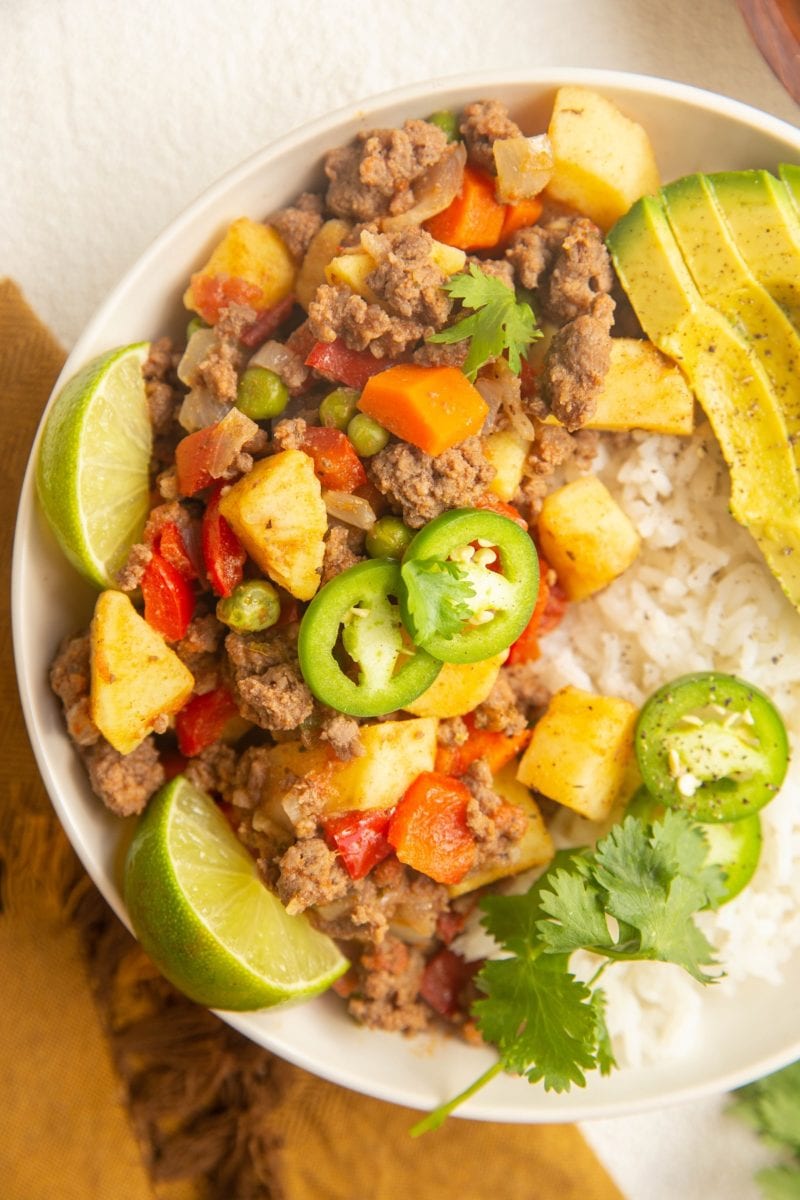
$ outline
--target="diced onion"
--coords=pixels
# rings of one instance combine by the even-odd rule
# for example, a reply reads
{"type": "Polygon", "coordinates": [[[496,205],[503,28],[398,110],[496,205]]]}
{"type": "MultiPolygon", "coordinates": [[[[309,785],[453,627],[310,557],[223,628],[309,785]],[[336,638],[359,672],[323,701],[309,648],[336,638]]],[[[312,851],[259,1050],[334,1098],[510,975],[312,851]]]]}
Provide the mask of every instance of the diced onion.
{"type": "Polygon", "coordinates": [[[459,142],[446,151],[440,159],[427,170],[414,186],[415,204],[403,213],[381,219],[381,230],[391,232],[415,225],[443,211],[451,204],[461,189],[466,158],[466,150],[463,143],[459,142]]]}
{"type": "Polygon", "coordinates": [[[230,409],[229,405],[215,397],[208,389],[201,387],[193,387],[182,403],[178,416],[179,424],[189,433],[214,425],[224,417],[230,409]]]}
{"type": "Polygon", "coordinates": [[[373,527],[376,521],[376,515],[372,507],[366,499],[344,491],[323,490],[322,497],[329,515],[336,519],[360,529],[368,531],[373,527]]]}
{"type": "Polygon", "coordinates": [[[496,140],[492,146],[497,174],[497,180],[495,189],[496,197],[501,203],[512,203],[537,196],[548,184],[553,174],[554,164],[552,148],[549,137],[545,133],[530,138],[520,137],[496,140]]]}
{"type": "Polygon", "coordinates": [[[190,337],[185,351],[177,367],[177,375],[181,382],[188,387],[192,388],[197,380],[197,370],[199,366],[207,357],[216,339],[215,329],[207,329],[203,328],[198,330],[190,337]]]}
{"type": "Polygon", "coordinates": [[[499,360],[492,365],[491,374],[488,370],[475,381],[475,386],[489,407],[489,413],[483,431],[489,431],[496,426],[498,414],[502,413],[513,430],[522,438],[531,441],[535,438],[535,429],[532,422],[525,412],[521,400],[519,379],[513,375],[504,360],[499,360]]]}
{"type": "Polygon", "coordinates": [[[252,356],[247,366],[252,367],[258,366],[272,371],[282,379],[297,373],[298,366],[303,364],[294,350],[277,341],[271,340],[264,343],[252,356]]]}
{"type": "Polygon", "coordinates": [[[222,478],[234,464],[243,448],[259,431],[259,426],[234,406],[219,424],[215,433],[213,451],[208,466],[209,475],[216,479],[222,478]]]}

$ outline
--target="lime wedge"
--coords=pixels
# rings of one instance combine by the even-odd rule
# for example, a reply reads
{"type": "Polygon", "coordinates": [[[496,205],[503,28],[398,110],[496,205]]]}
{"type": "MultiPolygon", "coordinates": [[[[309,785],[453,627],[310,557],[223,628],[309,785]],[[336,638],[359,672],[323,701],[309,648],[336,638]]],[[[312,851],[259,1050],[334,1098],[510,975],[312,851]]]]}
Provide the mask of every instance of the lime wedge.
{"type": "Polygon", "coordinates": [[[142,946],[167,978],[191,998],[205,1006],[246,1012],[313,996],[326,989],[349,965],[332,940],[315,929],[304,915],[290,916],[277,898],[262,883],[255,864],[211,798],[179,775],[162,789],[149,804],[134,833],[125,863],[124,894],[131,921],[142,946]]]}
{"type": "Polygon", "coordinates": [[[37,462],[37,486],[43,509],[66,556],[81,573],[99,587],[115,586],[115,574],[124,563],[131,545],[140,537],[149,509],[149,470],[152,436],[142,367],[149,354],[149,343],[141,343],[109,351],[90,362],[68,381],[55,400],[46,419],[37,462]]]}

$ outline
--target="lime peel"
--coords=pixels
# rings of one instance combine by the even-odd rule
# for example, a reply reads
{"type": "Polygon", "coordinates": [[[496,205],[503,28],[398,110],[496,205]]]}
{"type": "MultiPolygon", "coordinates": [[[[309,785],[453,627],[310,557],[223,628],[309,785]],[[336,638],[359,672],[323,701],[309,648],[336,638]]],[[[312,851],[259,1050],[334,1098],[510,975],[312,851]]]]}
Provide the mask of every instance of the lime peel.
{"type": "Polygon", "coordinates": [[[178,775],[154,797],[139,822],[126,857],[123,892],[133,928],[142,945],[165,976],[190,998],[208,1007],[247,1012],[309,998],[324,990],[347,969],[348,962],[331,939],[315,929],[304,915],[290,916],[276,896],[261,882],[255,862],[238,839],[212,799],[178,775]]]}

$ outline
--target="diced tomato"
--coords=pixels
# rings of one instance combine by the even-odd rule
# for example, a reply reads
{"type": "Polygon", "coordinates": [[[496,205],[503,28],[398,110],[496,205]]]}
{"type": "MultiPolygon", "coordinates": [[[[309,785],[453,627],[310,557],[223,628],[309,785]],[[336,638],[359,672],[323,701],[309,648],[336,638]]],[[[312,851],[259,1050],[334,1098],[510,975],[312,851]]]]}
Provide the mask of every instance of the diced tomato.
{"type": "Polygon", "coordinates": [[[363,878],[379,863],[392,853],[392,847],[387,838],[387,834],[393,811],[380,809],[347,812],[329,816],[322,821],[326,839],[330,847],[338,852],[345,867],[352,879],[357,880],[363,878]]]}
{"type": "Polygon", "coordinates": [[[388,839],[396,851],[399,860],[440,883],[453,884],[460,882],[474,864],[476,852],[476,841],[467,823],[466,814],[471,795],[465,785],[459,780],[437,772],[422,772],[412,783],[399,802],[389,825],[388,839]]]}
{"type": "Polygon", "coordinates": [[[327,427],[308,426],[299,447],[313,459],[315,471],[323,488],[330,490],[352,492],[358,487],[364,486],[368,481],[364,467],[347,435],[339,429],[327,427]]]}
{"type": "Polygon", "coordinates": [[[420,986],[420,995],[439,1015],[450,1018],[468,1007],[464,1001],[464,993],[482,964],[477,961],[469,962],[448,948],[442,948],[425,965],[420,986]]]}
{"type": "Polygon", "coordinates": [[[238,710],[232,695],[227,687],[221,686],[209,692],[192,696],[175,717],[175,724],[180,752],[188,758],[198,754],[219,739],[230,719],[238,715],[238,710]]]}
{"type": "Polygon", "coordinates": [[[482,509],[487,509],[498,513],[511,519],[522,528],[527,531],[529,525],[517,509],[513,505],[502,500],[492,493],[487,493],[475,502],[475,507],[482,509]]]}
{"type": "Polygon", "coordinates": [[[515,757],[527,745],[532,732],[526,729],[517,734],[508,735],[498,731],[476,728],[474,718],[470,713],[464,719],[469,731],[469,737],[462,745],[450,746],[439,745],[437,749],[435,764],[436,771],[456,777],[463,775],[471,764],[480,757],[486,761],[493,773],[498,771],[515,757]]]}
{"type": "Polygon", "coordinates": [[[195,309],[207,324],[216,324],[222,309],[234,303],[258,309],[261,305],[263,294],[261,287],[238,277],[209,275],[198,272],[191,276],[191,290],[195,309]]]}
{"type": "Polygon", "coordinates": [[[224,485],[219,484],[209,498],[202,521],[201,538],[203,557],[208,578],[214,592],[219,596],[228,596],[242,580],[247,555],[239,539],[219,511],[220,494],[224,485]]]}
{"type": "Polygon", "coordinates": [[[385,370],[392,365],[390,361],[375,357],[370,350],[351,350],[340,338],[332,342],[317,342],[306,357],[305,364],[331,380],[361,390],[369,377],[385,370]]]}
{"type": "Polygon", "coordinates": [[[553,572],[544,558],[539,553],[539,569],[540,579],[538,596],[530,621],[517,640],[511,646],[506,665],[513,666],[536,660],[539,655],[539,637],[557,626],[564,615],[568,602],[565,594],[556,581],[549,582],[553,572]]]}
{"type": "Polygon", "coordinates": [[[141,585],[144,602],[144,616],[147,623],[169,641],[179,641],[185,636],[194,611],[195,603],[195,593],[190,583],[167,561],[157,551],[153,551],[143,574],[141,585]]]}
{"type": "Polygon", "coordinates": [[[199,572],[183,534],[177,523],[172,521],[168,521],[163,524],[156,541],[156,547],[163,558],[168,562],[188,581],[198,578],[199,572]]]}
{"type": "Polygon", "coordinates": [[[557,580],[549,584],[549,594],[540,619],[539,630],[540,634],[544,634],[553,630],[559,625],[564,616],[569,605],[569,601],[565,592],[557,580]]]}
{"type": "Polygon", "coordinates": [[[436,935],[446,946],[464,930],[466,923],[466,913],[446,910],[439,914],[436,924],[436,935]]]}
{"type": "Polygon", "coordinates": [[[216,441],[216,424],[194,432],[181,439],[176,446],[175,461],[178,492],[183,496],[191,496],[211,485],[214,481],[209,469],[216,441]]]}
{"type": "Polygon", "coordinates": [[[255,349],[264,343],[280,326],[290,315],[294,306],[294,297],[290,294],[276,304],[260,313],[252,323],[242,331],[239,337],[241,344],[249,348],[255,349]]]}

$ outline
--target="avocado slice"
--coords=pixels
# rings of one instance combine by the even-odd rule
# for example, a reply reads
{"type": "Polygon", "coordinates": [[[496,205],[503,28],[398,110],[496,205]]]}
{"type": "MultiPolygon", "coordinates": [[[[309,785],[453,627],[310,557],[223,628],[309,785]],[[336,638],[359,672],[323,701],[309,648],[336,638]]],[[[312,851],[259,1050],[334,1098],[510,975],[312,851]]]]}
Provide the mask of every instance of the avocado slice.
{"type": "Polygon", "coordinates": [[[793,164],[781,164],[779,167],[779,175],[795,208],[796,212],[800,215],[800,166],[793,164]]]}
{"type": "Polygon", "coordinates": [[[792,604],[800,608],[800,483],[781,410],[763,366],[743,336],[715,308],[703,300],[684,261],[660,201],[653,197],[641,198],[611,230],[606,240],[620,279],[646,333],[659,349],[677,362],[684,371],[711,424],[729,468],[731,480],[731,514],[750,531],[792,604]]]}
{"type": "Polygon", "coordinates": [[[749,269],[715,200],[707,179],[703,175],[695,174],[681,179],[663,189],[661,197],[673,234],[702,298],[719,311],[748,343],[765,370],[783,415],[796,463],[800,466],[800,336],[784,312],[749,269]]]}
{"type": "Polygon", "coordinates": [[[722,212],[738,250],[752,272],[773,298],[784,310],[796,329],[800,331],[800,216],[794,207],[784,183],[762,169],[714,174],[706,177],[710,189],[722,212]]]}

